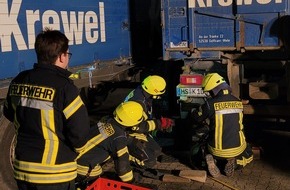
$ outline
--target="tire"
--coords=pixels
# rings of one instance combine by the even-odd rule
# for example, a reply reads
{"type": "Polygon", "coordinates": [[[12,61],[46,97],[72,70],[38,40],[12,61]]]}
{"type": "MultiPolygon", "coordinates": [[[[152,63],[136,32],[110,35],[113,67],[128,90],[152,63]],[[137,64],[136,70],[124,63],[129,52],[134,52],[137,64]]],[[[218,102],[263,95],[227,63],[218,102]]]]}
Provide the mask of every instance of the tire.
{"type": "Polygon", "coordinates": [[[13,124],[6,119],[3,115],[0,115],[0,150],[1,154],[0,159],[0,189],[11,190],[16,190],[17,188],[16,182],[13,176],[13,170],[12,163],[14,156],[15,134],[15,130],[13,124]]]}

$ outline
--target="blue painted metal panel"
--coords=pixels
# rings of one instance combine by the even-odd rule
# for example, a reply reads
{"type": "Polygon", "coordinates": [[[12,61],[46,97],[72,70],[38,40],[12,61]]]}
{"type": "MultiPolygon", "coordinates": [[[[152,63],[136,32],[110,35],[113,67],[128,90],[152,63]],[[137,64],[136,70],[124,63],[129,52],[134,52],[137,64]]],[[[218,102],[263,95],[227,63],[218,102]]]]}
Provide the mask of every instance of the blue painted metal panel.
{"type": "MultiPolygon", "coordinates": [[[[208,0],[189,0],[185,2],[182,0],[178,4],[176,0],[163,0],[164,4],[164,34],[163,32],[164,55],[168,57],[169,53],[171,58],[187,58],[181,50],[180,52],[172,50],[166,51],[166,49],[171,48],[170,44],[182,44],[191,49],[201,49],[200,55],[203,57],[215,56],[215,53],[203,53],[206,51],[238,50],[241,48],[257,50],[262,49],[278,49],[281,45],[281,36],[279,36],[280,30],[286,27],[280,21],[282,16],[290,16],[290,0],[235,0],[226,1],[208,0]],[[173,17],[171,11],[183,6],[186,4],[185,8],[186,12],[185,16],[181,17],[173,17]],[[182,26],[187,26],[186,35],[182,35],[181,30],[182,26]]],[[[183,46],[177,46],[176,49],[183,46]]],[[[282,35],[286,38],[285,34],[282,35]]]]}
{"type": "Polygon", "coordinates": [[[207,47],[211,48],[216,47],[234,47],[235,43],[235,21],[232,15],[233,10],[231,9],[234,7],[212,7],[211,9],[207,8],[206,10],[202,8],[190,9],[189,19],[190,25],[189,24],[190,31],[191,37],[192,35],[191,42],[193,47],[202,48],[207,47]]]}
{"type": "MultiPolygon", "coordinates": [[[[168,48],[183,47],[188,47],[188,37],[189,39],[188,30],[188,23],[187,10],[188,12],[187,5],[187,0],[166,0],[162,2],[163,17],[164,16],[163,24],[164,24],[162,33],[164,50],[168,48]]],[[[185,56],[178,53],[171,53],[171,57],[177,58],[181,56],[181,57],[185,56]]]]}
{"type": "MultiPolygon", "coordinates": [[[[279,45],[278,31],[274,33],[274,31],[279,30],[273,23],[277,20],[278,16],[279,16],[278,13],[261,13],[257,14],[242,14],[241,17],[242,20],[246,21],[245,24],[244,47],[263,47],[267,46],[278,47],[279,45]]],[[[239,35],[240,35],[239,31],[236,32],[237,36],[237,41],[240,41],[239,35]]],[[[241,23],[236,23],[239,24],[241,23]]]]}
{"type": "Polygon", "coordinates": [[[256,13],[269,13],[286,12],[289,7],[289,1],[287,0],[271,0],[261,1],[254,0],[250,1],[242,1],[241,5],[238,5],[237,8],[237,13],[240,14],[244,14],[251,13],[249,14],[256,13]],[[249,3],[246,3],[247,2],[249,3]]]}
{"type": "Polygon", "coordinates": [[[96,60],[105,61],[113,60],[122,57],[131,57],[131,40],[129,28],[129,0],[109,0],[105,1],[93,0],[41,0],[2,0],[0,3],[0,79],[6,78],[14,76],[23,70],[32,68],[32,65],[37,61],[34,49],[34,41],[36,36],[44,27],[48,27],[60,30],[66,34],[70,41],[70,51],[73,55],[70,61],[70,66],[77,66],[91,63],[96,60]]]}

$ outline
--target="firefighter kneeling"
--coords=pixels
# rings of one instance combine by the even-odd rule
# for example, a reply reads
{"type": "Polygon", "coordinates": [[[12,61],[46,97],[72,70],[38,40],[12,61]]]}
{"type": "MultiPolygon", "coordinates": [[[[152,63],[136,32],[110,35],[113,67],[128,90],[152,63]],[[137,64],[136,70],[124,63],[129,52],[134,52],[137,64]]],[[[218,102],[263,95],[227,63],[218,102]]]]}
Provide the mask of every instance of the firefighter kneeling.
{"type": "Polygon", "coordinates": [[[133,162],[137,165],[143,167],[150,167],[155,165],[158,156],[161,152],[161,148],[149,145],[155,145],[155,142],[141,141],[137,140],[133,137],[128,138],[129,131],[141,128],[148,128],[149,123],[155,122],[157,125],[161,127],[161,122],[157,120],[153,121],[144,121],[144,114],[142,106],[138,103],[133,101],[127,101],[129,102],[122,103],[116,108],[112,116],[107,116],[101,119],[97,124],[97,126],[92,126],[89,140],[88,141],[82,150],[77,150],[80,154],[77,160],[78,166],[78,171],[77,184],[89,182],[99,177],[103,173],[101,165],[112,158],[114,162],[116,173],[121,181],[126,182],[130,182],[134,181],[133,171],[130,163],[133,162]],[[128,148],[128,142],[130,145],[130,155],[128,148]]]}
{"type": "Polygon", "coordinates": [[[214,177],[220,177],[220,169],[223,169],[226,176],[232,176],[235,169],[244,167],[253,160],[253,154],[251,148],[247,142],[244,133],[244,127],[242,122],[243,116],[243,107],[242,102],[231,94],[231,89],[222,76],[216,73],[211,73],[206,75],[202,83],[203,92],[208,92],[210,96],[205,103],[199,108],[199,112],[196,111],[192,112],[192,117],[195,122],[200,124],[205,127],[195,129],[196,133],[195,138],[197,143],[202,142],[202,143],[206,142],[207,149],[205,158],[209,173],[214,177]],[[223,164],[219,164],[223,162],[223,164]]]}

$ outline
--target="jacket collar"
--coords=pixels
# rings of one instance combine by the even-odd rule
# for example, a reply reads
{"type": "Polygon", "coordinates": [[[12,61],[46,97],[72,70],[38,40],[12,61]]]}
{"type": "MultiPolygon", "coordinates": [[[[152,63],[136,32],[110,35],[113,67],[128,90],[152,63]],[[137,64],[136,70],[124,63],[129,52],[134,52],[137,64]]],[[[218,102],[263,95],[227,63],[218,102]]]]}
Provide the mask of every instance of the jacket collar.
{"type": "Polygon", "coordinates": [[[46,69],[56,72],[61,75],[67,77],[69,77],[71,74],[71,72],[66,69],[64,69],[60,67],[56,66],[52,64],[43,64],[35,63],[34,65],[34,69],[46,69]]]}

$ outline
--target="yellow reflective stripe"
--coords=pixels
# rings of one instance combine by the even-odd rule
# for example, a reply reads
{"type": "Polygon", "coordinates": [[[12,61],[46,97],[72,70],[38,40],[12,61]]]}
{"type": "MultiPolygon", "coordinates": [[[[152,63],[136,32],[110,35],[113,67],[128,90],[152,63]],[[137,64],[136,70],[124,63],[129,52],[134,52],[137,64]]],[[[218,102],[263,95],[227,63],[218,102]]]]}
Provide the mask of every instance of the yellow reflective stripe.
{"type": "Polygon", "coordinates": [[[91,177],[100,176],[101,175],[103,171],[101,166],[100,165],[96,165],[91,171],[89,176],[91,177]]]}
{"type": "Polygon", "coordinates": [[[112,156],[108,156],[103,162],[104,162],[108,161],[111,157],[112,156]]]}
{"type": "Polygon", "coordinates": [[[80,148],[76,148],[76,150],[79,154],[77,158],[75,159],[77,159],[90,150],[104,140],[103,136],[101,135],[103,134],[100,134],[96,136],[88,141],[84,146],[80,148]]]}
{"type": "Polygon", "coordinates": [[[148,118],[148,114],[147,116],[146,112],[143,111],[142,116],[143,114],[144,120],[145,122],[148,118]]]}
{"type": "Polygon", "coordinates": [[[155,130],[156,128],[155,122],[153,120],[149,120],[147,121],[149,128],[148,130],[151,131],[155,130]]]}
{"type": "Polygon", "coordinates": [[[19,171],[14,170],[14,176],[16,179],[26,181],[32,183],[48,184],[57,183],[67,182],[75,179],[77,175],[77,172],[75,171],[77,170],[66,173],[50,174],[37,174],[27,173],[19,171]]]}
{"type": "Polygon", "coordinates": [[[215,117],[216,128],[215,129],[215,147],[218,149],[222,149],[222,143],[223,127],[223,116],[219,114],[216,114],[215,117]]]}
{"type": "Polygon", "coordinates": [[[89,168],[88,166],[79,165],[78,163],[77,168],[77,173],[81,175],[86,176],[88,174],[89,168]]]}
{"type": "Polygon", "coordinates": [[[77,172],[79,175],[88,176],[98,176],[102,174],[102,169],[100,165],[99,164],[97,165],[91,170],[89,166],[83,166],[78,164],[77,168],[77,172]]]}
{"type": "Polygon", "coordinates": [[[237,163],[238,165],[242,165],[243,167],[247,165],[248,164],[253,161],[253,154],[251,157],[247,158],[246,158],[242,156],[242,159],[237,159],[237,163]]]}
{"type": "Polygon", "coordinates": [[[246,149],[247,145],[247,143],[245,143],[240,146],[235,148],[226,149],[220,150],[222,149],[217,149],[208,145],[208,148],[209,152],[216,156],[222,157],[225,158],[230,158],[235,157],[239,155],[246,149]]]}
{"type": "Polygon", "coordinates": [[[243,144],[247,144],[243,131],[239,131],[240,140],[240,144],[243,145],[243,144]]]}
{"type": "Polygon", "coordinates": [[[122,148],[122,149],[117,151],[117,156],[120,157],[125,154],[128,153],[128,149],[129,148],[126,147],[122,148]]]}
{"type": "Polygon", "coordinates": [[[76,162],[71,162],[62,164],[54,165],[48,165],[40,163],[36,163],[24,161],[20,161],[16,159],[15,159],[13,163],[14,168],[24,171],[31,172],[56,174],[54,173],[63,173],[75,171],[77,169],[77,165],[76,162]]]}
{"type": "Polygon", "coordinates": [[[141,161],[135,157],[131,155],[129,155],[129,160],[140,166],[144,166],[145,165],[144,161],[141,161]]]}
{"type": "Polygon", "coordinates": [[[243,130],[244,126],[243,128],[243,113],[241,113],[243,112],[239,113],[239,122],[240,130],[243,130]]]}
{"type": "Polygon", "coordinates": [[[45,141],[45,145],[43,154],[42,159],[42,163],[44,164],[51,165],[55,164],[58,150],[59,146],[59,141],[57,136],[56,135],[54,120],[54,111],[52,110],[41,110],[41,122],[42,130],[45,141]]]}
{"type": "Polygon", "coordinates": [[[66,119],[70,118],[70,116],[74,114],[83,104],[83,102],[80,97],[81,96],[77,96],[74,101],[67,106],[64,110],[63,112],[66,118],[66,119]]]}
{"type": "Polygon", "coordinates": [[[144,141],[148,142],[146,135],[141,133],[130,133],[132,134],[128,134],[131,136],[144,141]]]}
{"type": "Polygon", "coordinates": [[[214,136],[215,140],[215,145],[213,146],[218,147],[218,141],[217,143],[218,135],[218,130],[219,124],[218,120],[219,122],[218,116],[216,113],[215,118],[215,126],[216,124],[215,131],[215,135],[214,133],[215,137],[214,136]]]}
{"type": "Polygon", "coordinates": [[[129,172],[126,173],[126,174],[119,176],[122,181],[125,182],[131,181],[133,178],[133,172],[131,171],[129,172]]]}

